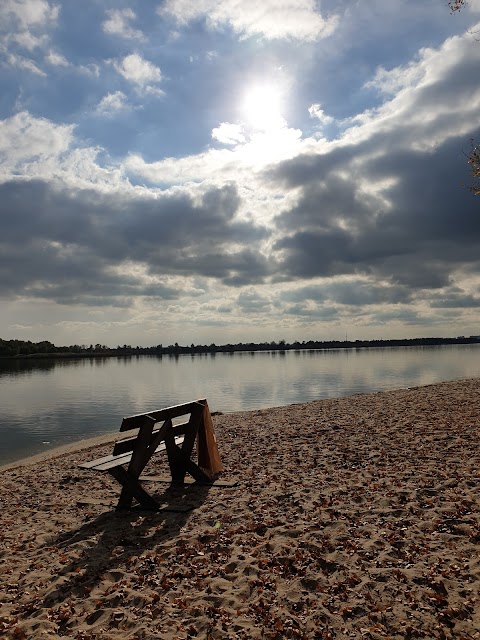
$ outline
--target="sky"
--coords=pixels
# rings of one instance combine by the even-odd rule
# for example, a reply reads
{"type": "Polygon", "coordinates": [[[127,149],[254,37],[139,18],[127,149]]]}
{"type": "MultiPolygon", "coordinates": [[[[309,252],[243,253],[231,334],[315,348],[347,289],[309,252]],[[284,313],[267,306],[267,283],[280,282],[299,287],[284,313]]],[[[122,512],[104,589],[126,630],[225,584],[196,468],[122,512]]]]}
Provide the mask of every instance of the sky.
{"type": "Polygon", "coordinates": [[[451,16],[445,0],[160,0],[64,0],[1,0],[0,11],[0,337],[62,344],[151,345],[383,338],[480,335],[480,200],[468,190],[470,139],[480,137],[480,0],[472,0],[464,10],[451,16]]]}

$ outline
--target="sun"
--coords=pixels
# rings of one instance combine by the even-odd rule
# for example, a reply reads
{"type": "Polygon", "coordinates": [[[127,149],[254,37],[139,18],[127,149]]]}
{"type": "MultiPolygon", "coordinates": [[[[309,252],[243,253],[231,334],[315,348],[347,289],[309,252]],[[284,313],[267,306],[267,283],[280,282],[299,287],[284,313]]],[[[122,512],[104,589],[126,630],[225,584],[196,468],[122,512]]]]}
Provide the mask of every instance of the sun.
{"type": "Polygon", "coordinates": [[[268,84],[252,86],[245,95],[242,106],[242,112],[247,124],[253,128],[258,130],[265,131],[280,128],[286,123],[282,115],[282,96],[280,91],[277,87],[268,84]]]}

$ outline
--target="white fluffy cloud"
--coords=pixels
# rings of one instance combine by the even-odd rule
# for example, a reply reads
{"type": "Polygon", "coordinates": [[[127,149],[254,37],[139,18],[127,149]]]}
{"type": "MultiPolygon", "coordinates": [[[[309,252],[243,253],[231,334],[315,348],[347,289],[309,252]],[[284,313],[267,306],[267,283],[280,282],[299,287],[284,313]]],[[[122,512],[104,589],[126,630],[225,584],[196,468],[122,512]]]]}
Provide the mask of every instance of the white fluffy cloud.
{"type": "Polygon", "coordinates": [[[104,96],[99,103],[97,107],[97,112],[106,114],[120,111],[126,108],[126,95],[121,91],[115,91],[117,92],[110,93],[104,96]]]}
{"type": "Polygon", "coordinates": [[[13,67],[22,70],[27,71],[40,76],[45,77],[46,73],[36,65],[34,61],[30,59],[24,57],[17,54],[10,53],[7,57],[8,64],[13,67]]]}
{"type": "Polygon", "coordinates": [[[21,31],[16,33],[11,33],[9,37],[10,42],[13,42],[19,45],[20,47],[29,51],[33,51],[34,49],[44,47],[48,42],[48,38],[45,34],[41,35],[36,35],[29,31],[21,31]]]}
{"type": "Polygon", "coordinates": [[[62,55],[57,52],[50,50],[46,57],[46,61],[53,66],[68,67],[71,65],[66,58],[62,55]]]}
{"type": "MultiPolygon", "coordinates": [[[[480,109],[480,87],[471,83],[471,76],[480,63],[480,46],[468,33],[463,36],[457,36],[447,39],[443,45],[437,49],[427,48],[421,50],[417,59],[406,65],[386,70],[380,66],[375,77],[368,85],[391,98],[377,108],[363,113],[353,119],[352,123],[359,122],[360,126],[352,128],[345,133],[345,141],[357,143],[373,135],[384,135],[394,131],[398,132],[398,144],[403,148],[423,150],[433,150],[439,145],[454,137],[467,135],[478,126],[478,113],[480,109]]],[[[476,25],[473,30],[478,30],[480,25],[476,25]]]]}
{"type": "Polygon", "coordinates": [[[128,81],[135,84],[141,88],[146,89],[152,85],[160,82],[162,78],[161,69],[136,53],[124,57],[121,61],[115,61],[114,66],[118,73],[124,77],[128,81]]]}
{"type": "Polygon", "coordinates": [[[19,47],[32,53],[35,49],[47,47],[49,40],[49,30],[56,24],[59,13],[59,7],[44,0],[4,0],[0,4],[0,34],[4,34],[0,40],[0,49],[6,53],[6,60],[8,65],[20,70],[24,70],[39,76],[46,77],[45,73],[35,61],[18,53],[19,47]]]}
{"type": "Polygon", "coordinates": [[[45,118],[38,118],[25,111],[0,121],[0,184],[13,180],[43,180],[47,183],[60,183],[74,189],[87,189],[95,187],[99,192],[103,190],[108,191],[113,188],[120,190],[131,188],[123,177],[121,168],[100,166],[97,160],[99,148],[79,145],[74,135],[75,126],[56,124],[45,118]]]}
{"type": "Polygon", "coordinates": [[[0,122],[0,155],[3,177],[9,177],[20,172],[27,162],[34,159],[47,160],[51,158],[57,158],[69,148],[72,142],[74,126],[68,125],[54,125],[46,119],[33,117],[27,112],[22,112],[0,122]]]}
{"type": "Polygon", "coordinates": [[[0,15],[3,15],[6,20],[12,20],[25,30],[32,28],[42,27],[57,20],[59,12],[59,6],[44,0],[3,0],[2,7],[0,10],[0,15]]]}
{"type": "Polygon", "coordinates": [[[310,106],[308,110],[311,117],[319,120],[321,124],[325,125],[330,124],[334,122],[334,118],[326,114],[324,110],[322,109],[320,104],[316,103],[310,106]]]}
{"type": "Polygon", "coordinates": [[[129,39],[136,39],[140,40],[144,37],[141,31],[132,27],[130,23],[136,19],[136,16],[132,9],[126,8],[128,9],[108,10],[106,12],[107,18],[103,24],[103,29],[107,34],[116,35],[129,39]]]}
{"type": "Polygon", "coordinates": [[[216,128],[212,129],[212,138],[224,144],[229,144],[233,145],[245,142],[245,137],[242,131],[242,125],[223,122],[216,128]]]}
{"type": "MultiPolygon", "coordinates": [[[[132,154],[125,161],[125,168],[134,175],[142,177],[153,183],[162,183],[173,184],[190,181],[194,182],[211,181],[218,184],[234,181],[241,183],[244,179],[251,184],[255,174],[263,171],[269,166],[292,158],[311,147],[316,142],[310,139],[302,140],[299,129],[285,128],[271,132],[255,134],[243,142],[230,140],[230,144],[236,144],[234,149],[211,149],[199,154],[177,158],[168,158],[147,164],[140,155],[132,154]]],[[[225,144],[226,134],[220,134],[225,144]]]]}
{"type": "Polygon", "coordinates": [[[326,19],[317,11],[315,0],[264,0],[260,2],[256,0],[244,0],[240,2],[236,0],[169,0],[159,9],[159,13],[166,13],[175,17],[178,22],[187,23],[195,19],[204,18],[212,28],[218,28],[224,25],[229,25],[235,32],[244,37],[260,35],[268,39],[294,39],[311,41],[331,35],[337,26],[336,16],[326,19]]]}

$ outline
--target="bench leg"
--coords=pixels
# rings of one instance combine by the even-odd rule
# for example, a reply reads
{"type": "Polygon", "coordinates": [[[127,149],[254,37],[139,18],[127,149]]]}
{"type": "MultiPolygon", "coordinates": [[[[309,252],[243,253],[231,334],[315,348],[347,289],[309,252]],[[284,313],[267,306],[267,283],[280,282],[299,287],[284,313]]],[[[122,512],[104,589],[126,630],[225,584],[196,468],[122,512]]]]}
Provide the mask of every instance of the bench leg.
{"type": "Polygon", "coordinates": [[[211,478],[210,478],[191,460],[189,455],[185,452],[177,445],[173,443],[167,447],[168,459],[172,477],[172,484],[184,484],[186,472],[188,473],[197,481],[206,484],[212,484],[211,478]]]}
{"type": "Polygon", "coordinates": [[[206,484],[212,484],[212,479],[208,476],[190,459],[185,460],[185,470],[197,481],[206,484]]]}
{"type": "Polygon", "coordinates": [[[144,508],[158,512],[159,509],[159,505],[156,500],[145,491],[137,479],[133,478],[126,471],[122,466],[110,469],[109,472],[122,486],[122,493],[116,508],[118,510],[131,508],[133,496],[144,508]]]}
{"type": "Polygon", "coordinates": [[[132,456],[125,475],[130,481],[129,485],[124,483],[117,508],[130,508],[134,497],[147,508],[151,508],[146,503],[146,493],[138,482],[138,479],[154,450],[149,452],[149,445],[152,438],[155,421],[150,415],[145,415],[140,427],[135,446],[132,451],[132,456]],[[131,487],[135,488],[138,494],[136,495],[132,492],[131,487]]]}
{"type": "Polygon", "coordinates": [[[197,481],[211,484],[211,480],[191,459],[192,452],[198,432],[200,424],[203,419],[204,405],[197,403],[197,405],[191,414],[189,422],[185,429],[185,437],[181,448],[175,442],[173,433],[171,428],[166,431],[164,439],[166,447],[169,464],[172,476],[172,483],[177,484],[184,484],[186,472],[188,473],[197,481]]]}

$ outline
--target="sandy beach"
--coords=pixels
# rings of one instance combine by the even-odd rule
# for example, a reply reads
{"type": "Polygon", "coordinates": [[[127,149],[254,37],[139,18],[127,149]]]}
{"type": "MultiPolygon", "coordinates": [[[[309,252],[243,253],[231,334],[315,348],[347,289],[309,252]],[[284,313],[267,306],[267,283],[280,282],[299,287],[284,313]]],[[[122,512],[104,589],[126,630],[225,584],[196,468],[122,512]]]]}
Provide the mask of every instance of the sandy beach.
{"type": "MultiPolygon", "coordinates": [[[[0,532],[0,638],[69,638],[81,640],[148,639],[176,640],[253,639],[433,638],[462,640],[480,637],[480,380],[476,379],[213,417],[224,470],[222,479],[239,483],[234,487],[171,487],[167,484],[149,483],[149,488],[167,507],[192,506],[189,512],[114,512],[120,488],[110,476],[78,468],[78,464],[111,451],[111,444],[82,443],[51,455],[10,465],[0,470],[2,525],[0,532]]],[[[147,471],[153,475],[168,474],[165,456],[157,456],[147,471]]]]}

